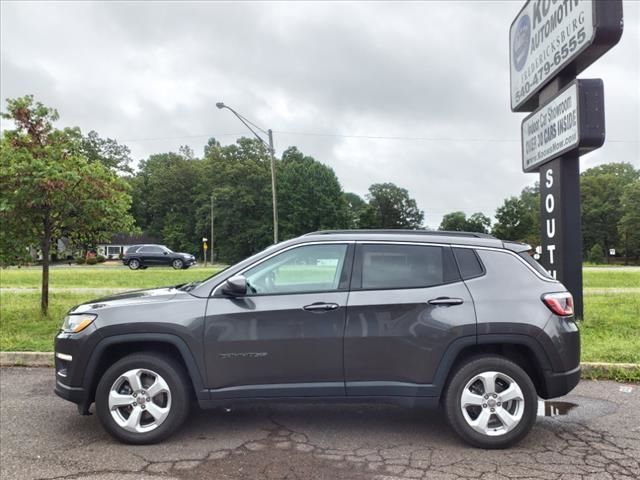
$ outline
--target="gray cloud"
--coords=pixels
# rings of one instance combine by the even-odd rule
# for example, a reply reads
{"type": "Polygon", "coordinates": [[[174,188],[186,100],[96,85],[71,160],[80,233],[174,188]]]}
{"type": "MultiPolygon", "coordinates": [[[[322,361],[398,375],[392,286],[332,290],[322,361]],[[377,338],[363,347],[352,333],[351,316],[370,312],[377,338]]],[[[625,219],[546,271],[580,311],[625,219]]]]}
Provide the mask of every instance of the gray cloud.
{"type": "MultiPolygon", "coordinates": [[[[522,115],[509,112],[508,27],[523,2],[461,2],[389,3],[323,3],[83,2],[1,3],[1,98],[33,93],[40,100],[59,109],[62,125],[76,125],[128,143],[136,159],[189,144],[199,154],[209,135],[225,143],[232,143],[244,129],[229,113],[215,110],[215,101],[223,100],[259,124],[274,131],[278,151],[292,145],[334,167],[345,189],[363,194],[372,182],[392,181],[409,189],[425,212],[428,225],[437,226],[443,213],[454,210],[492,214],[505,196],[516,194],[537,177],[521,173],[519,130],[522,115]],[[284,133],[299,132],[406,138],[397,140],[284,133]]],[[[581,76],[602,77],[605,82],[608,144],[582,159],[583,168],[609,161],[629,161],[640,167],[640,4],[628,1],[625,5],[625,31],[621,43],[581,76]]]]}

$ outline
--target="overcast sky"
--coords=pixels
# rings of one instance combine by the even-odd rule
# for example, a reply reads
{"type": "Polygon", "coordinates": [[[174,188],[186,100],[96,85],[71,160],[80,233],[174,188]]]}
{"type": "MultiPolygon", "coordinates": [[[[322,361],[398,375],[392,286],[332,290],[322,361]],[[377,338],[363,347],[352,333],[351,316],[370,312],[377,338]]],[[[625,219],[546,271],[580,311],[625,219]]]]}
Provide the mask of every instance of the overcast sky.
{"type": "MultiPolygon", "coordinates": [[[[335,3],[75,2],[1,2],[1,61],[0,92],[3,99],[31,93],[40,101],[59,110],[61,126],[79,126],[85,132],[94,130],[129,146],[136,160],[188,144],[199,156],[210,135],[227,145],[248,132],[229,112],[215,109],[215,103],[222,100],[264,128],[272,128],[278,153],[292,145],[334,168],[345,190],[364,195],[371,183],[390,181],[408,189],[426,215],[426,225],[437,227],[443,214],[455,210],[493,214],[506,196],[515,195],[538,176],[521,172],[520,123],[525,114],[513,114],[509,107],[508,29],[524,1],[493,2],[335,3]]],[[[640,167],[640,1],[624,2],[625,29],[621,42],[580,76],[605,80],[607,142],[602,149],[582,157],[582,169],[606,162],[626,161],[640,167]]]]}

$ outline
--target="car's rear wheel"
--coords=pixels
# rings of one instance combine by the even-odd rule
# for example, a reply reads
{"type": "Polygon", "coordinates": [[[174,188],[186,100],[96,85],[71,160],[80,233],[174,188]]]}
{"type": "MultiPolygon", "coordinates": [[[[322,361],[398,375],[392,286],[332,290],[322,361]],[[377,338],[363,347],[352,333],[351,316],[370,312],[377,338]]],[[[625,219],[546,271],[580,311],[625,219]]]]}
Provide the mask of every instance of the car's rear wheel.
{"type": "Polygon", "coordinates": [[[182,269],[184,266],[184,262],[180,259],[174,259],[172,263],[173,268],[176,269],[182,269]]]}
{"type": "Polygon", "coordinates": [[[506,358],[492,355],[483,355],[472,359],[461,365],[454,371],[445,392],[444,404],[448,421],[456,433],[469,444],[482,448],[503,448],[511,446],[523,438],[529,431],[535,422],[537,411],[537,393],[531,379],[521,367],[506,358]]]}
{"type": "Polygon", "coordinates": [[[133,270],[136,270],[140,268],[141,266],[141,264],[139,260],[137,259],[131,259],[128,264],[129,268],[133,270]]]}
{"type": "Polygon", "coordinates": [[[119,360],[106,371],[100,380],[95,394],[96,413],[105,430],[120,441],[132,444],[150,444],[164,440],[178,429],[188,416],[189,406],[189,389],[185,379],[187,375],[181,365],[169,358],[155,353],[129,355],[119,360]]]}

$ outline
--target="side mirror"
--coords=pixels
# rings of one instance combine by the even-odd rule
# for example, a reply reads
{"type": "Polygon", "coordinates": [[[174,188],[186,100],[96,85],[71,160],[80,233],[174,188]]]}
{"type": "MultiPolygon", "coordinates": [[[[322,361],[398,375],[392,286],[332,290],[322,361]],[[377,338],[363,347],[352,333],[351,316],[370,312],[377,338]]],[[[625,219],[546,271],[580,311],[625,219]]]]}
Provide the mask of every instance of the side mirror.
{"type": "Polygon", "coordinates": [[[237,275],[228,279],[223,286],[221,292],[225,295],[233,297],[244,296],[247,292],[247,282],[246,278],[242,275],[237,275]]]}
{"type": "Polygon", "coordinates": [[[164,255],[168,255],[168,252],[164,251],[163,253],[164,255]]]}

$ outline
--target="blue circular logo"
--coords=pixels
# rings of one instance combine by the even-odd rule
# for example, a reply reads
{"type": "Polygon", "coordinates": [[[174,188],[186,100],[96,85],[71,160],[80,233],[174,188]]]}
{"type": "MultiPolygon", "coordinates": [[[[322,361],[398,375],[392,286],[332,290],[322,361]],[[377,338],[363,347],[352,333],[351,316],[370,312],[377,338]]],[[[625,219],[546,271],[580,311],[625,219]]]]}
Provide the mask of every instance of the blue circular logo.
{"type": "Polygon", "coordinates": [[[525,14],[522,16],[517,25],[513,43],[513,60],[515,67],[518,72],[522,70],[528,58],[529,48],[531,37],[531,22],[529,16],[525,14]]]}

